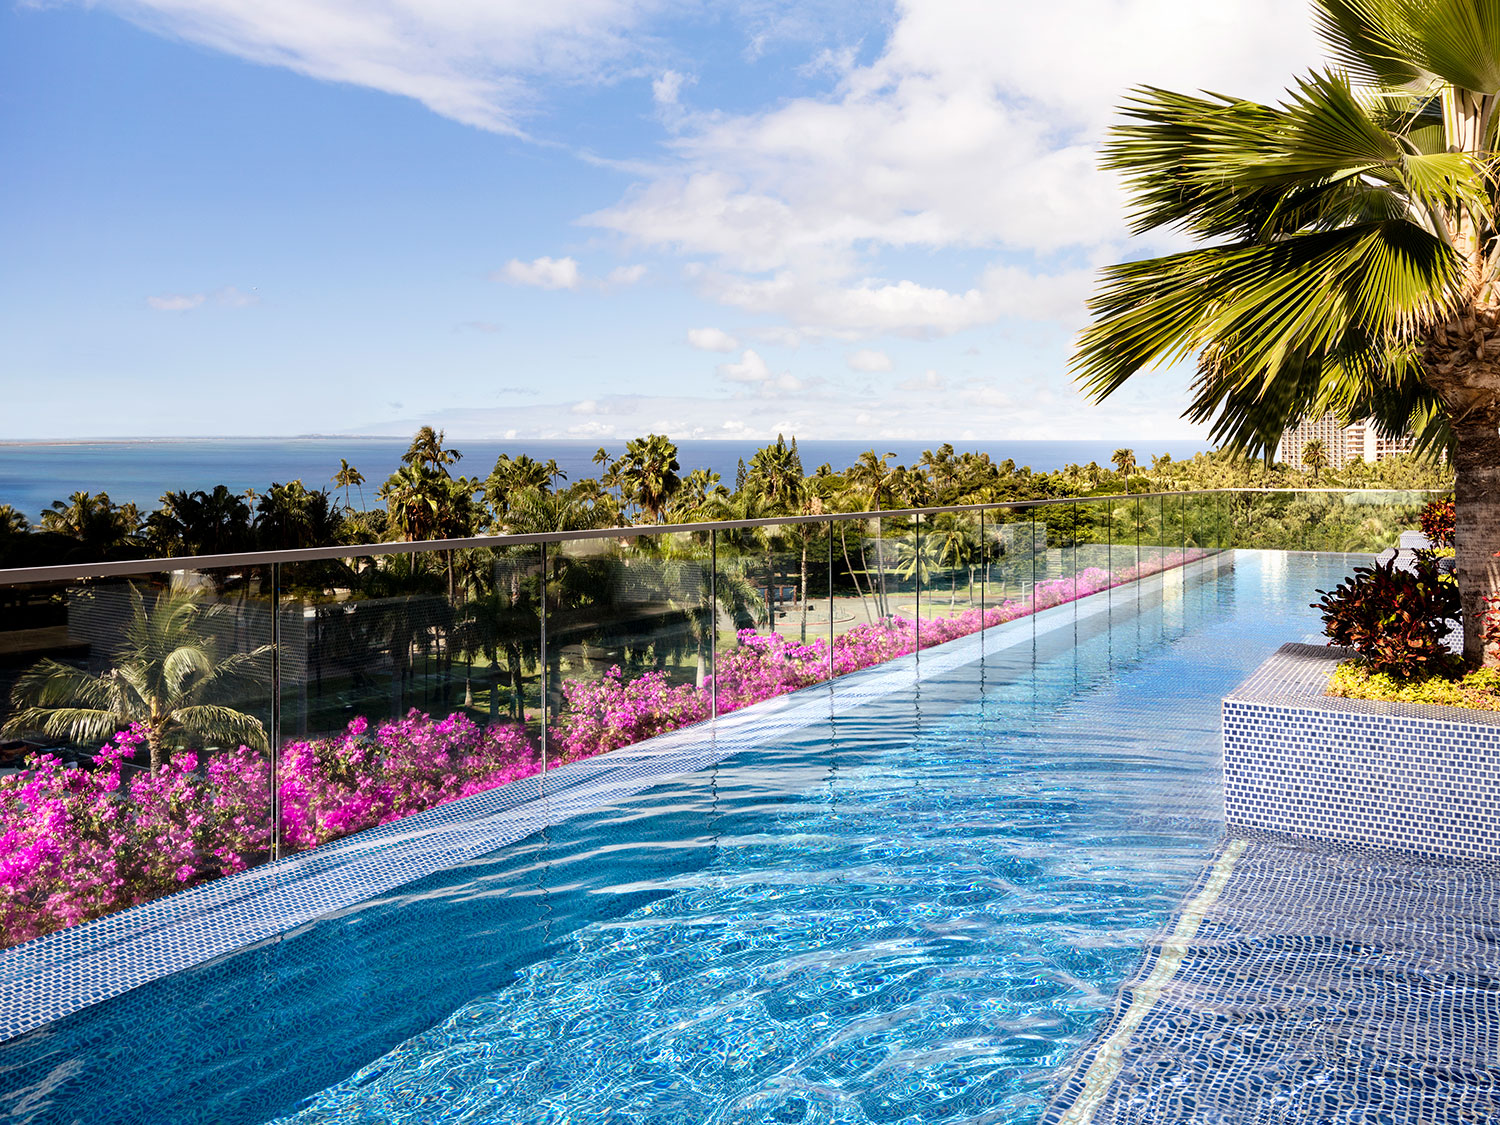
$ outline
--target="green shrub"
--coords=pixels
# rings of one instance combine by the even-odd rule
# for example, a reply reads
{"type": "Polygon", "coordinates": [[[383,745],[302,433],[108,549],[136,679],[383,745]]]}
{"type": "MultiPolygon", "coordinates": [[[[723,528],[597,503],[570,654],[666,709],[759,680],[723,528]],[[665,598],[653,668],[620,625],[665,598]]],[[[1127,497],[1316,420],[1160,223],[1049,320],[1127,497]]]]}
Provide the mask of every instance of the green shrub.
{"type": "Polygon", "coordinates": [[[1438,676],[1412,680],[1403,680],[1371,670],[1363,661],[1347,661],[1339,665],[1329,683],[1327,695],[1345,698],[1464,707],[1487,710],[1500,710],[1500,669],[1481,668],[1456,680],[1438,676]]]}
{"type": "Polygon", "coordinates": [[[1458,586],[1451,577],[1439,573],[1436,557],[1429,552],[1418,552],[1412,570],[1398,569],[1393,561],[1359,568],[1332,591],[1318,591],[1324,596],[1312,607],[1322,611],[1326,634],[1334,643],[1353,648],[1372,671],[1407,679],[1453,674],[1460,661],[1443,643],[1460,613],[1458,586]]]}

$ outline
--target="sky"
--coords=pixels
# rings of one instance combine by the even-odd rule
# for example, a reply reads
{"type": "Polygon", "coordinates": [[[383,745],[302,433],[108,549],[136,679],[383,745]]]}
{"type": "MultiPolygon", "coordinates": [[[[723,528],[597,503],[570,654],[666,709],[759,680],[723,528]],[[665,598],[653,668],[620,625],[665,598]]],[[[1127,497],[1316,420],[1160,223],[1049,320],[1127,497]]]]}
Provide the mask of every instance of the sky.
{"type": "Polygon", "coordinates": [[[1130,236],[1120,186],[1097,166],[1098,148],[1126,91],[1142,84],[1276,100],[1294,76],[1322,63],[1306,0],[903,0],[719,0],[0,0],[0,439],[406,433],[427,421],[460,438],[621,438],[651,431],[692,438],[1130,439],[1200,437],[1181,417],[1190,370],[1147,373],[1102,405],[1074,390],[1067,362],[1099,266],[1182,247],[1168,235],[1130,236]]]}

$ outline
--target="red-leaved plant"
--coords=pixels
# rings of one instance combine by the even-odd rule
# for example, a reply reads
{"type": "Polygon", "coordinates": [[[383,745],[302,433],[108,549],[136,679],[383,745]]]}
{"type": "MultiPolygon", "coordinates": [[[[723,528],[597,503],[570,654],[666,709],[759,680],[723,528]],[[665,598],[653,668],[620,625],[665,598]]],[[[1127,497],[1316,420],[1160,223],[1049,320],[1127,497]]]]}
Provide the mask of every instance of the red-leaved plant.
{"type": "Polygon", "coordinates": [[[1429,552],[1418,552],[1412,570],[1397,569],[1394,559],[1368,567],[1360,567],[1332,591],[1318,591],[1324,596],[1312,607],[1322,611],[1326,635],[1336,644],[1353,648],[1372,670],[1405,679],[1455,672],[1460,659],[1443,644],[1460,614],[1458,587],[1453,578],[1440,574],[1435,556],[1429,552]]]}
{"type": "Polygon", "coordinates": [[[1419,526],[1422,533],[1434,547],[1444,548],[1453,547],[1455,542],[1455,514],[1454,501],[1450,498],[1429,501],[1423,508],[1419,516],[1419,526]]]}

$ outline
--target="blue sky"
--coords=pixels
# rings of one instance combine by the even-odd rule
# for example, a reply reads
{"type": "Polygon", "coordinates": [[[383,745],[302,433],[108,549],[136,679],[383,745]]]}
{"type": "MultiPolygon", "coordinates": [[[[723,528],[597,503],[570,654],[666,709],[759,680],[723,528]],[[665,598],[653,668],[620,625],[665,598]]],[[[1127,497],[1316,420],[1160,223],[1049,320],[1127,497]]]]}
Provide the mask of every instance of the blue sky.
{"type": "Polygon", "coordinates": [[[0,1],[0,241],[6,265],[0,272],[0,439],[406,432],[430,420],[457,437],[623,437],[656,429],[681,437],[962,438],[1183,437],[1184,372],[1157,373],[1100,407],[1073,391],[1065,364],[1096,266],[1173,245],[1126,238],[1117,186],[1096,168],[1095,149],[1123,90],[1141,82],[1270,98],[1318,57],[1302,0],[1062,0],[1048,5],[747,0],[706,6],[658,0],[96,0],[90,3],[0,1]]]}

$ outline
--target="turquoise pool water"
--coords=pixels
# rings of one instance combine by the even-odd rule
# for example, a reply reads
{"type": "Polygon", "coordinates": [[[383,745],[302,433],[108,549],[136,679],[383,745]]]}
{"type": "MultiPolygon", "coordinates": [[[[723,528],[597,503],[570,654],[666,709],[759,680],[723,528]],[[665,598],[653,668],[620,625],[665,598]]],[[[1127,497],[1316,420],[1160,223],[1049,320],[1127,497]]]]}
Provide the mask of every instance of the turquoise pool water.
{"type": "Polygon", "coordinates": [[[828,717],[700,772],[673,778],[501,850],[199,969],[166,978],[0,1046],[0,1115],[22,1122],[964,1122],[1036,1120],[1067,1058],[1090,1037],[1151,936],[1197,878],[1220,835],[1219,698],[1281,643],[1316,631],[1313,594],[1349,571],[1354,559],[1241,553],[1233,571],[1138,602],[1131,590],[1113,591],[1110,615],[1003,650],[900,694],[844,711],[833,696],[828,717]]]}

